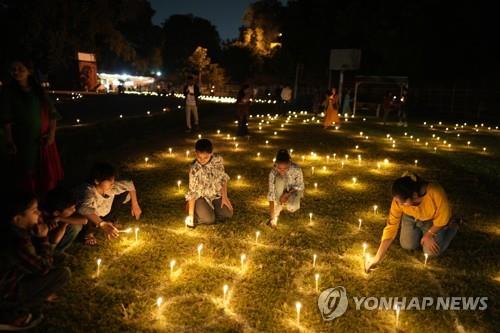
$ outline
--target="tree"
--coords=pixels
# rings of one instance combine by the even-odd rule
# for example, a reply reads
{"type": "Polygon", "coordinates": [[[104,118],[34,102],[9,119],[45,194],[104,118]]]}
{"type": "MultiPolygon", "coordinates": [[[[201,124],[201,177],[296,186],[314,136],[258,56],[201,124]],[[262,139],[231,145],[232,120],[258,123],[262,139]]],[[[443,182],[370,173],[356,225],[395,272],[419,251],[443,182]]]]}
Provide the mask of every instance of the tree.
{"type": "Polygon", "coordinates": [[[188,59],[188,62],[191,67],[196,70],[196,71],[198,75],[198,84],[201,88],[202,82],[202,75],[207,67],[211,64],[211,60],[207,55],[207,49],[200,46],[198,46],[193,53],[188,59]]]}

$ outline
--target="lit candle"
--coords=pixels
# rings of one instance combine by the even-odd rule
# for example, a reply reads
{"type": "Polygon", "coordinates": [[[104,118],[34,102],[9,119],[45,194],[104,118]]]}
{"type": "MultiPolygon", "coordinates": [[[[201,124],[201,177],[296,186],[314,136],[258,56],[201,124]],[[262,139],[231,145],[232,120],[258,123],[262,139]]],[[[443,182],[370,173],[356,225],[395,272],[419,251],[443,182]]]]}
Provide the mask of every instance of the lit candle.
{"type": "Polygon", "coordinates": [[[128,228],[126,229],[117,231],[120,233],[128,233],[132,232],[132,228],[128,228]]]}
{"type": "Polygon", "coordinates": [[[381,164],[379,161],[377,164],[377,168],[380,169],[381,168],[381,164]]]}
{"type": "Polygon", "coordinates": [[[135,240],[137,243],[138,239],[138,236],[139,228],[137,227],[136,226],[134,230],[135,234],[135,240]]]}
{"type": "Polygon", "coordinates": [[[175,260],[171,260],[170,265],[170,275],[172,276],[174,270],[175,264],[176,266],[176,262],[175,260]]]}
{"type": "Polygon", "coordinates": [[[375,205],[373,207],[374,214],[376,215],[377,213],[378,207],[379,206],[375,205]]]}
{"type": "Polygon", "coordinates": [[[365,260],[364,261],[364,269],[366,273],[368,273],[367,268],[368,268],[371,261],[371,257],[370,254],[366,253],[364,256],[365,260]]]}
{"type": "Polygon", "coordinates": [[[261,153],[259,151],[257,154],[257,157],[260,157],[261,153]]]}
{"type": "Polygon", "coordinates": [[[177,183],[178,189],[180,192],[181,180],[178,180],[177,183]]]}
{"type": "Polygon", "coordinates": [[[428,253],[424,253],[424,265],[427,265],[428,257],[429,257],[428,253]]]}
{"type": "Polygon", "coordinates": [[[313,213],[311,212],[309,213],[310,223],[312,223],[312,221],[313,213]]]}
{"type": "Polygon", "coordinates": [[[362,219],[358,219],[359,225],[358,226],[358,230],[360,230],[362,225],[362,219]]]}
{"type": "Polygon", "coordinates": [[[200,243],[197,248],[198,256],[198,260],[200,263],[201,259],[201,253],[203,248],[203,244],[200,243]]]}
{"type": "Polygon", "coordinates": [[[241,179],[241,175],[237,175],[237,180],[239,181],[241,179]]]}
{"type": "Polygon", "coordinates": [[[269,141],[267,140],[266,139],[265,144],[268,145],[269,141]]]}
{"type": "Polygon", "coordinates": [[[341,168],[345,167],[344,166],[344,162],[342,160],[341,164],[341,168]]]}
{"type": "Polygon", "coordinates": [[[80,122],[80,119],[78,117],[76,120],[77,124],[81,123],[80,122]]]}
{"type": "Polygon", "coordinates": [[[355,177],[352,178],[353,185],[355,185],[357,181],[357,178],[355,177]]]}
{"type": "Polygon", "coordinates": [[[326,166],[323,166],[322,168],[325,173],[327,169],[326,166]]]}
{"type": "Polygon", "coordinates": [[[235,143],[235,147],[236,151],[239,145],[238,143],[235,143]]]}
{"type": "Polygon", "coordinates": [[[319,273],[316,273],[315,276],[315,289],[317,293],[319,290],[319,285],[318,287],[319,281],[319,273]]]}
{"type": "Polygon", "coordinates": [[[277,132],[275,130],[273,134],[276,136],[277,134],[277,132]]]}
{"type": "Polygon", "coordinates": [[[336,159],[336,153],[333,154],[334,160],[336,159]]]}
{"type": "Polygon", "coordinates": [[[318,185],[315,181],[314,186],[315,190],[317,190],[318,185]]]}
{"type": "Polygon", "coordinates": [[[100,273],[100,268],[102,260],[100,259],[101,258],[97,259],[97,268],[96,277],[99,277],[100,273]]]}
{"type": "Polygon", "coordinates": [[[311,170],[312,175],[314,175],[314,171],[315,167],[313,166],[312,165],[311,170]]]}
{"type": "Polygon", "coordinates": [[[258,243],[258,240],[260,235],[260,231],[256,231],[256,235],[255,242],[258,243]]]}
{"type": "Polygon", "coordinates": [[[315,267],[317,258],[317,254],[313,254],[313,267],[315,267]]]}
{"type": "Polygon", "coordinates": [[[218,128],[217,133],[217,134],[221,134],[219,133],[221,132],[218,128]]]}
{"type": "Polygon", "coordinates": [[[355,150],[358,150],[359,148],[359,146],[357,144],[355,147],[355,150]]]}
{"type": "Polygon", "coordinates": [[[399,327],[399,320],[400,310],[400,306],[398,305],[397,304],[395,308],[396,320],[396,328],[399,327]]]}
{"type": "Polygon", "coordinates": [[[297,325],[300,325],[300,314],[302,306],[303,305],[299,302],[296,302],[296,310],[297,316],[296,321],[297,319],[297,325]]]}
{"type": "Polygon", "coordinates": [[[226,304],[226,300],[229,288],[229,287],[226,283],[223,287],[223,301],[224,305],[226,304]]]}
{"type": "Polygon", "coordinates": [[[146,165],[148,163],[149,159],[150,158],[146,157],[144,158],[146,165]]]}
{"type": "Polygon", "coordinates": [[[485,147],[481,148],[483,149],[483,152],[485,152],[487,148],[485,147]]]}
{"type": "Polygon", "coordinates": [[[301,157],[302,159],[302,161],[303,163],[305,159],[305,155],[302,155],[301,157]]]}
{"type": "Polygon", "coordinates": [[[330,156],[328,154],[326,157],[327,163],[329,163],[330,156]]]}
{"type": "Polygon", "coordinates": [[[366,250],[368,246],[366,242],[364,242],[362,246],[363,248],[363,258],[365,256],[366,250]]]}
{"type": "Polygon", "coordinates": [[[158,297],[156,301],[156,303],[158,310],[158,315],[160,318],[161,314],[161,306],[163,302],[163,298],[162,297],[158,297]]]}
{"type": "Polygon", "coordinates": [[[189,158],[190,151],[188,149],[186,152],[186,157],[189,158]]]}
{"type": "Polygon", "coordinates": [[[241,265],[241,269],[244,269],[244,267],[246,259],[246,254],[241,254],[240,259],[241,265]]]}
{"type": "Polygon", "coordinates": [[[414,163],[416,167],[418,164],[418,160],[415,160],[414,163]]]}
{"type": "Polygon", "coordinates": [[[168,148],[170,156],[172,153],[172,148],[168,148]]]}
{"type": "Polygon", "coordinates": [[[198,134],[198,139],[201,139],[202,137],[202,135],[200,134],[198,134]]]}

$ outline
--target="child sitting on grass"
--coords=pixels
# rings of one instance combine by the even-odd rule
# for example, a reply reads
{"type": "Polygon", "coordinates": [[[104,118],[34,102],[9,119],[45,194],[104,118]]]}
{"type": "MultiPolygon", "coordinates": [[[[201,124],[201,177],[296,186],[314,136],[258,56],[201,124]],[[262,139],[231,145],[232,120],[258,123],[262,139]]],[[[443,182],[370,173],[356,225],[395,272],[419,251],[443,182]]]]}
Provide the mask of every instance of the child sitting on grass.
{"type": "Polygon", "coordinates": [[[189,172],[189,190],[186,196],[188,211],[188,216],[185,223],[189,227],[195,227],[195,221],[200,224],[213,224],[217,218],[225,219],[233,217],[233,208],[227,194],[227,184],[229,177],[225,172],[222,157],[213,154],[213,147],[211,142],[207,139],[200,139],[195,143],[196,160],[191,164],[189,172]]]}
{"type": "Polygon", "coordinates": [[[49,226],[49,242],[54,246],[57,253],[62,253],[71,245],[87,222],[86,218],[76,213],[76,199],[71,192],[63,188],[56,188],[48,193],[45,201],[42,207],[42,214],[44,222],[49,226]]]}
{"type": "Polygon", "coordinates": [[[43,302],[52,300],[56,297],[54,293],[69,281],[71,273],[69,269],[61,264],[54,263],[53,248],[48,239],[48,226],[41,222],[37,199],[31,194],[20,194],[12,197],[7,200],[2,216],[0,235],[0,331],[11,331],[29,329],[39,324],[43,317],[40,312],[43,302]]]}
{"type": "Polygon", "coordinates": [[[117,171],[111,164],[105,163],[97,163],[92,168],[88,182],[84,184],[76,190],[77,196],[77,212],[87,218],[90,222],[86,227],[85,244],[94,246],[97,242],[94,233],[98,228],[103,229],[109,240],[118,237],[119,233],[117,221],[117,215],[119,207],[123,203],[131,202],[131,215],[138,220],[142,213],[138,201],[134,183],[129,180],[114,180],[117,176],[117,171]]]}

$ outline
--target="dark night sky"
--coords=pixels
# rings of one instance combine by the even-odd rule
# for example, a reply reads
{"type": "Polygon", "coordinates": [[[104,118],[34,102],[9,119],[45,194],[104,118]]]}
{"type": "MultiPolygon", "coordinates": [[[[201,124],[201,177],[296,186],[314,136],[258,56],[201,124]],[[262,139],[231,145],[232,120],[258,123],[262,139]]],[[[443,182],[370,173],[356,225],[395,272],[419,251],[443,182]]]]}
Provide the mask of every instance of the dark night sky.
{"type": "Polygon", "coordinates": [[[238,37],[238,29],[242,24],[242,18],[246,7],[254,0],[149,0],[156,13],[152,20],[156,25],[161,25],[165,19],[174,14],[190,14],[207,19],[216,26],[222,40],[238,37]]]}

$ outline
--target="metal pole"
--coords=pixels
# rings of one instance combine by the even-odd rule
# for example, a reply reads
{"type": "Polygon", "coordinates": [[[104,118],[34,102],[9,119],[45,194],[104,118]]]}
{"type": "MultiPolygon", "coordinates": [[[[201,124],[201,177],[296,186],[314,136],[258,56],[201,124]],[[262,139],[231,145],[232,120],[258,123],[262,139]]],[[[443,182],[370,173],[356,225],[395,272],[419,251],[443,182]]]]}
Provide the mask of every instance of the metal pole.
{"type": "Polygon", "coordinates": [[[341,70],[340,72],[339,85],[338,89],[339,105],[339,114],[342,114],[342,95],[343,81],[344,71],[341,70]]]}
{"type": "Polygon", "coordinates": [[[356,113],[357,96],[358,90],[359,82],[356,82],[355,85],[354,97],[353,106],[353,114],[355,117],[356,113]]]}

